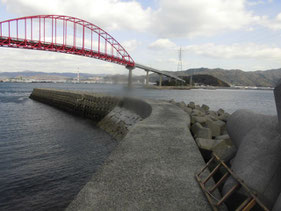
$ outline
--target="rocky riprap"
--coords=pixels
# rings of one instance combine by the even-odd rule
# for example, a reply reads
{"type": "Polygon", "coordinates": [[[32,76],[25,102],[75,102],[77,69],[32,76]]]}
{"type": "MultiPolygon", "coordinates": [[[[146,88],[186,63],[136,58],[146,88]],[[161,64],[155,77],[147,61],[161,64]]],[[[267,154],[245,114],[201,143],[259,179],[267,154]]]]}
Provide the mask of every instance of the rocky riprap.
{"type": "Polygon", "coordinates": [[[186,113],[190,115],[191,121],[191,125],[188,126],[193,135],[197,145],[201,151],[202,155],[207,162],[213,152],[226,162],[233,158],[237,150],[233,144],[228,134],[226,129],[226,125],[228,118],[231,115],[222,109],[215,111],[210,110],[209,106],[205,105],[197,105],[193,102],[186,104],[183,102],[176,102],[173,100],[168,101],[174,104],[183,109],[186,113]]]}
{"type": "MultiPolygon", "coordinates": [[[[169,101],[181,108],[190,116],[191,122],[190,129],[200,151],[206,162],[210,159],[212,152],[219,156],[243,182],[247,185],[250,190],[254,191],[262,203],[269,209],[275,211],[281,210],[281,156],[280,152],[281,148],[281,137],[280,130],[281,114],[278,122],[277,116],[272,116],[255,113],[249,110],[238,110],[230,115],[222,109],[216,111],[211,111],[207,105],[198,106],[193,102],[188,103],[169,101]]],[[[240,189],[232,195],[228,204],[229,210],[234,210],[231,208],[236,207],[246,199],[247,195],[243,189],[240,189]]],[[[226,181],[222,184],[221,192],[223,196],[238,182],[229,176],[226,181]]],[[[281,95],[281,84],[275,90],[275,96],[277,103],[277,109],[280,115],[281,95]]],[[[218,172],[222,175],[225,172],[218,172]]]]}

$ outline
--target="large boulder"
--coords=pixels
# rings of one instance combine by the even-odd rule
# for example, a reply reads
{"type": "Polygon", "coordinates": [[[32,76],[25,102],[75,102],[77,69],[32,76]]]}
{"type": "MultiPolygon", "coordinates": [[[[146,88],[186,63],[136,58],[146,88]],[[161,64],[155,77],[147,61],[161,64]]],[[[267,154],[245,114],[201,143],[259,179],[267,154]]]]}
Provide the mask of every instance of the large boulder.
{"type": "Polygon", "coordinates": [[[278,120],[276,116],[269,116],[267,115],[257,114],[251,111],[247,110],[238,110],[232,114],[228,119],[227,124],[227,131],[230,136],[233,143],[238,147],[240,146],[242,140],[247,140],[242,138],[250,131],[255,128],[260,128],[266,130],[276,130],[278,125],[278,120]]]}
{"type": "MultiPolygon", "coordinates": [[[[231,168],[236,174],[240,178],[253,190],[256,191],[259,197],[266,206],[271,209],[277,199],[281,189],[281,141],[279,132],[276,129],[276,125],[270,129],[266,123],[263,128],[263,124],[259,125],[253,122],[254,119],[261,123],[261,118],[267,123],[272,122],[272,117],[258,114],[254,118],[252,112],[248,114],[243,111],[242,113],[251,118],[243,121],[239,121],[242,117],[236,113],[235,115],[241,117],[236,119],[239,123],[232,120],[231,125],[235,125],[239,128],[231,128],[230,133],[231,140],[236,139],[241,136],[242,140],[236,143],[239,147],[236,155],[232,163],[231,168]],[[252,128],[248,124],[253,124],[258,127],[250,129],[252,128]],[[243,126],[244,126],[250,130],[245,132],[243,126]],[[238,133],[241,128],[241,134],[238,133]],[[237,130],[237,132],[233,132],[232,130],[237,130]]],[[[226,193],[236,182],[230,177],[226,182],[223,188],[223,192],[226,193]]]]}
{"type": "Polygon", "coordinates": [[[277,86],[275,87],[274,92],[276,106],[278,118],[279,120],[279,131],[281,131],[281,79],[280,79],[277,86]]]}
{"type": "Polygon", "coordinates": [[[272,211],[280,211],[281,209],[281,191],[279,195],[279,196],[276,202],[275,203],[273,208],[272,211]]]}

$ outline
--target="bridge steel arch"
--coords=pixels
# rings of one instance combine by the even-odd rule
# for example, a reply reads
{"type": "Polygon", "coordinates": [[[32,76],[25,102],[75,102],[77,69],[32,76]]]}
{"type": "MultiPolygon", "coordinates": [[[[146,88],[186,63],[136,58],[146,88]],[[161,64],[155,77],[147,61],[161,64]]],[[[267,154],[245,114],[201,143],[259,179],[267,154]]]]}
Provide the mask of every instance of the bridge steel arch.
{"type": "Polygon", "coordinates": [[[91,23],[81,19],[69,16],[57,15],[39,15],[35,16],[31,16],[12,19],[0,22],[0,46],[4,47],[8,47],[39,50],[58,52],[79,55],[99,59],[118,64],[123,65],[129,68],[133,68],[135,66],[135,62],[125,49],[121,45],[121,44],[105,31],[99,27],[91,23]]]}

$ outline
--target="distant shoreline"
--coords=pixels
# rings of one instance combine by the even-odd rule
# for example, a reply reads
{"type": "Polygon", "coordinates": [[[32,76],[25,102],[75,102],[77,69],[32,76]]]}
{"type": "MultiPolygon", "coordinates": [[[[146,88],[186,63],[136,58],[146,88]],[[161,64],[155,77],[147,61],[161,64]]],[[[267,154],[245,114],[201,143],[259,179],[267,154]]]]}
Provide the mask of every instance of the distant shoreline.
{"type": "Polygon", "coordinates": [[[274,89],[275,88],[267,87],[215,87],[209,86],[211,87],[206,86],[206,87],[201,86],[199,87],[181,86],[160,86],[162,87],[156,86],[149,86],[148,89],[171,90],[183,90],[200,89],[214,90],[221,89],[239,90],[270,90],[270,91],[274,89]]]}
{"type": "MultiPolygon", "coordinates": [[[[192,87],[188,86],[161,86],[151,85],[147,87],[145,85],[141,84],[132,84],[137,86],[138,87],[143,85],[143,87],[149,89],[168,90],[182,90],[201,89],[214,90],[221,89],[240,90],[269,90],[271,91],[275,88],[269,87],[255,87],[245,86],[225,87],[205,86],[192,87]]],[[[79,84],[115,84],[113,83],[91,83],[85,82],[87,83],[79,82],[81,83],[75,82],[70,82],[50,81],[34,81],[30,82],[14,81],[13,82],[9,81],[1,81],[0,79],[0,83],[52,83],[79,84]]],[[[120,85],[125,85],[125,83],[116,83],[120,85]]]]}

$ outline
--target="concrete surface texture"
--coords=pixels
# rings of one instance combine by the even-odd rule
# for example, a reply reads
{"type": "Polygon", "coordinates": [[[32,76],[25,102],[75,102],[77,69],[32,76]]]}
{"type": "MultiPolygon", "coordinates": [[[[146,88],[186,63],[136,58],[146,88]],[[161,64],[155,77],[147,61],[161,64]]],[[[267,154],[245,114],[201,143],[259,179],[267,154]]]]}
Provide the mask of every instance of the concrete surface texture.
{"type": "Polygon", "coordinates": [[[99,94],[49,89],[35,89],[30,97],[34,99],[72,113],[78,114],[97,121],[99,125],[120,141],[117,147],[108,158],[105,163],[80,192],[76,198],[66,210],[164,210],[211,210],[206,198],[195,179],[195,175],[205,164],[189,130],[190,118],[183,110],[168,102],[160,101],[150,101],[127,98],[118,98],[99,94]]]}
{"type": "Polygon", "coordinates": [[[272,210],[273,211],[280,211],[281,209],[281,191],[279,195],[279,196],[272,210]]]}
{"type": "MultiPolygon", "coordinates": [[[[256,191],[260,199],[268,208],[272,208],[281,190],[281,144],[281,140],[276,117],[263,115],[244,110],[238,110],[229,117],[227,125],[228,132],[231,139],[238,148],[238,150],[232,162],[231,168],[252,190],[256,191]]],[[[223,189],[224,193],[230,189],[236,182],[230,177],[226,182],[223,189]]]]}
{"type": "Polygon", "coordinates": [[[277,83],[279,84],[275,87],[274,92],[276,107],[278,116],[279,124],[279,128],[281,131],[281,80],[277,83]]]}
{"type": "Polygon", "coordinates": [[[142,118],[137,114],[123,107],[116,106],[113,110],[104,117],[97,125],[102,129],[114,137],[118,141],[123,139],[133,125],[142,120],[142,118]]]}
{"type": "Polygon", "coordinates": [[[245,135],[250,131],[255,128],[259,128],[263,130],[269,130],[269,131],[273,130],[277,130],[278,122],[278,118],[275,116],[271,116],[259,114],[257,114],[249,110],[244,110],[240,109],[242,110],[238,110],[231,115],[228,119],[227,124],[227,129],[228,133],[236,147],[239,147],[245,135]]]}
{"type": "Polygon", "coordinates": [[[118,145],[101,168],[84,187],[73,202],[69,206],[66,210],[164,210],[212,210],[194,177],[196,172],[202,168],[205,164],[187,126],[190,122],[189,116],[182,110],[176,106],[166,102],[161,102],[147,101],[152,109],[151,115],[133,126],[126,136],[118,145]]]}

